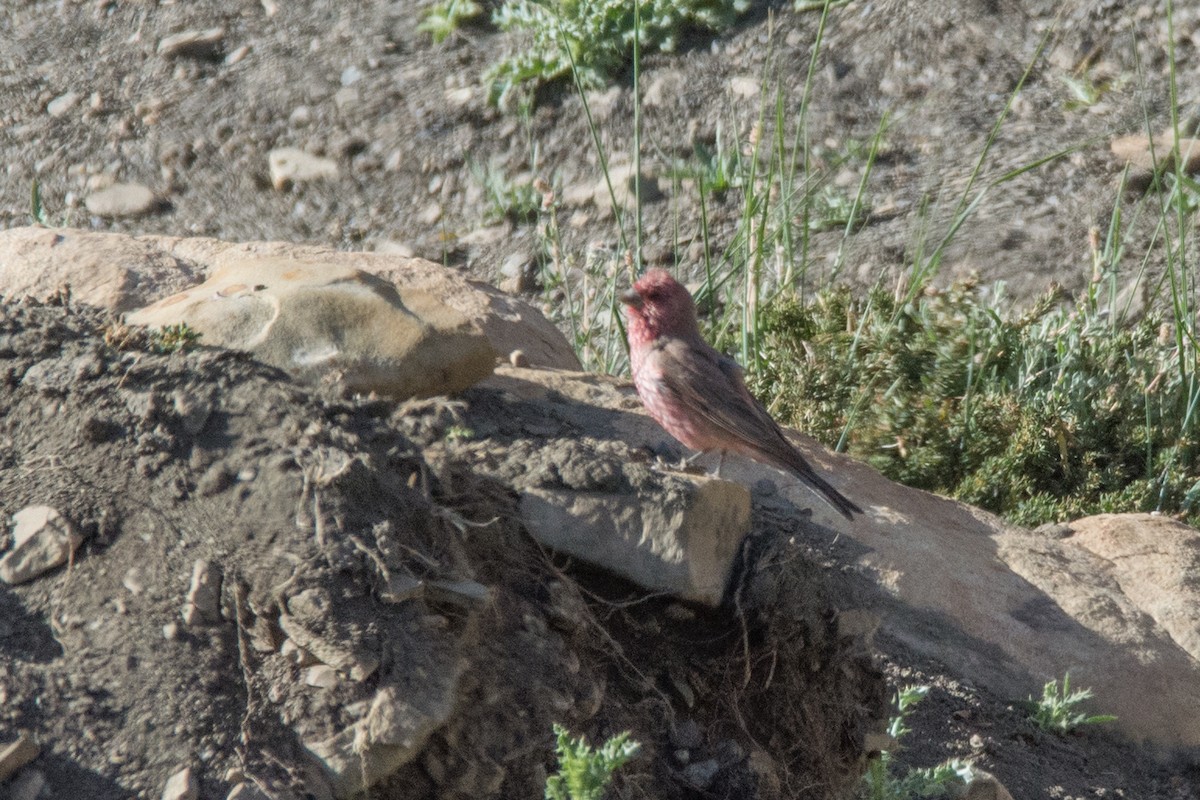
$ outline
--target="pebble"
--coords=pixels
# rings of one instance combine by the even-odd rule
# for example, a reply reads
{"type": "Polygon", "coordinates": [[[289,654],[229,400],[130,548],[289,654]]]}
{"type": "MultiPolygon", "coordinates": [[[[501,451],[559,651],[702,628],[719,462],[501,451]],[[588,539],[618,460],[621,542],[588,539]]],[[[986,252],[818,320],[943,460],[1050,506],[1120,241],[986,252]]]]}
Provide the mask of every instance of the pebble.
{"type": "Polygon", "coordinates": [[[249,45],[241,45],[226,56],[224,62],[228,67],[236,64],[243,60],[250,51],[249,45]]]}
{"type": "Polygon", "coordinates": [[[197,800],[199,793],[199,783],[193,771],[190,767],[179,771],[169,778],[162,793],[162,800],[197,800]]]}
{"type": "Polygon", "coordinates": [[[511,365],[516,368],[526,368],[529,366],[529,362],[528,358],[524,352],[518,349],[511,352],[509,356],[509,360],[511,365]]]}
{"type": "Polygon", "coordinates": [[[82,537],[73,523],[50,506],[33,506],[22,509],[13,516],[12,548],[0,559],[0,579],[10,584],[19,584],[33,579],[67,561],[82,541],[82,537]]]}
{"type": "Polygon", "coordinates": [[[170,641],[178,638],[180,631],[180,625],[173,621],[163,625],[162,632],[165,639],[170,641]]]}
{"type": "Polygon", "coordinates": [[[297,148],[285,147],[271,150],[268,155],[269,170],[272,184],[275,189],[281,191],[293,184],[336,178],[339,171],[336,162],[330,159],[310,154],[297,148]]]}
{"type": "Polygon", "coordinates": [[[165,58],[187,57],[200,59],[213,57],[219,49],[225,34],[224,28],[219,27],[198,31],[188,31],[166,37],[159,41],[157,53],[165,58]]]}
{"type": "Polygon", "coordinates": [[[90,195],[85,199],[85,205],[88,211],[96,216],[113,218],[124,217],[134,217],[144,215],[158,208],[159,200],[152,190],[142,184],[115,184],[90,195]]]}
{"type": "Polygon", "coordinates": [[[312,113],[310,108],[305,105],[300,105],[293,109],[288,118],[289,124],[298,127],[307,126],[312,120],[312,113]]]}
{"type": "Polygon", "coordinates": [[[79,93],[70,91],[50,101],[46,107],[46,111],[53,117],[59,117],[65,114],[73,108],[77,104],[81,97],[79,93]]]}

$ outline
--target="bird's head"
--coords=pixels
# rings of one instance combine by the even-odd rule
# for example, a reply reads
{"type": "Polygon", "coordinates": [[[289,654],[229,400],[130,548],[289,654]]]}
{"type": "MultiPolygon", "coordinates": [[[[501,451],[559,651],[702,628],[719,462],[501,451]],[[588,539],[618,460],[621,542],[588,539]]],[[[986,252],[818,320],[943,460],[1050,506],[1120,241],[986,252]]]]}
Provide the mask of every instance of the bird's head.
{"type": "Polygon", "coordinates": [[[663,269],[651,269],[635,282],[630,290],[621,295],[622,302],[626,303],[630,344],[654,340],[662,335],[684,337],[699,334],[695,303],[687,289],[663,269]]]}

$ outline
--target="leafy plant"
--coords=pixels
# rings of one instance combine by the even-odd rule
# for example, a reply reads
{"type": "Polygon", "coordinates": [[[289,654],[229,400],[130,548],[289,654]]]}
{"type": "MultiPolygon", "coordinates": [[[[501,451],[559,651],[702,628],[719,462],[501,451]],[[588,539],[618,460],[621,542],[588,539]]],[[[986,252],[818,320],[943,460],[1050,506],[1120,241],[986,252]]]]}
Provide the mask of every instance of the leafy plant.
{"type": "MultiPolygon", "coordinates": [[[[892,751],[881,751],[879,758],[871,761],[863,778],[860,795],[867,800],[904,800],[945,795],[952,786],[966,784],[973,776],[972,766],[958,759],[953,759],[930,768],[910,769],[902,775],[893,775],[893,768],[899,762],[892,751]]],[[[889,720],[888,734],[896,743],[911,731],[907,723],[907,719],[915,705],[929,693],[929,686],[907,686],[898,691],[896,697],[896,715],[889,720]]]]}
{"type": "Polygon", "coordinates": [[[493,21],[501,30],[521,33],[523,41],[515,52],[489,69],[484,78],[492,86],[489,96],[492,102],[501,104],[515,87],[553,81],[574,74],[580,85],[587,87],[602,85],[627,66],[636,38],[642,52],[674,50],[683,34],[690,29],[723,31],[749,6],[749,0],[637,0],[637,15],[630,0],[508,0],[493,13],[493,21]]]}
{"type": "Polygon", "coordinates": [[[41,225],[48,225],[48,217],[42,203],[40,187],[40,182],[35,178],[31,186],[30,209],[30,216],[33,223],[41,225]]]}
{"type": "Polygon", "coordinates": [[[446,0],[432,6],[426,10],[421,21],[417,26],[417,31],[430,33],[435,44],[442,42],[459,29],[462,24],[479,16],[482,12],[482,7],[474,0],[446,0]]]}
{"type": "Polygon", "coordinates": [[[729,190],[743,185],[740,158],[736,149],[728,147],[724,140],[722,126],[718,124],[713,148],[698,142],[693,145],[693,158],[686,160],[677,158],[670,173],[672,178],[694,180],[701,192],[707,195],[722,196],[729,190]]]}
{"type": "Polygon", "coordinates": [[[177,323],[150,331],[147,340],[150,351],[159,354],[171,354],[177,352],[185,352],[193,347],[202,335],[185,323],[177,323]]]}
{"type": "Polygon", "coordinates": [[[1115,721],[1117,717],[1110,715],[1089,715],[1078,710],[1078,705],[1094,696],[1090,688],[1074,691],[1070,690],[1069,673],[1065,673],[1060,688],[1058,679],[1053,679],[1044,685],[1042,697],[1037,700],[1030,696],[1026,703],[1030,713],[1030,719],[1042,730],[1059,734],[1070,733],[1082,725],[1099,724],[1115,721]]]}
{"type": "Polygon", "coordinates": [[[614,773],[632,758],[640,749],[640,743],[629,741],[629,732],[622,733],[608,739],[597,751],[588,745],[583,737],[572,739],[565,727],[555,723],[553,727],[556,738],[556,749],[559,765],[558,774],[547,777],[545,800],[600,800],[614,773]]]}

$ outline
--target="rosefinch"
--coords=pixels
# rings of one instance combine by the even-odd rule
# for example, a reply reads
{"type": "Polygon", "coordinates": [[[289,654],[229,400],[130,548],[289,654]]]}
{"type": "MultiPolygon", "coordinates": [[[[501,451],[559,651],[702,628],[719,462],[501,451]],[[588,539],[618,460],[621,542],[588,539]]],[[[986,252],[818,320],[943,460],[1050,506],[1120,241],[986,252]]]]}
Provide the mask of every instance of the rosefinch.
{"type": "Polygon", "coordinates": [[[621,299],[627,305],[628,335],[632,372],[638,394],[652,417],[685,446],[698,451],[732,451],[791,473],[822,494],[832,506],[849,519],[861,509],[818,476],[798,450],[787,439],[776,422],[748,391],[739,365],[710,346],[701,336],[694,302],[688,290],[662,269],[648,270],[621,299]]]}

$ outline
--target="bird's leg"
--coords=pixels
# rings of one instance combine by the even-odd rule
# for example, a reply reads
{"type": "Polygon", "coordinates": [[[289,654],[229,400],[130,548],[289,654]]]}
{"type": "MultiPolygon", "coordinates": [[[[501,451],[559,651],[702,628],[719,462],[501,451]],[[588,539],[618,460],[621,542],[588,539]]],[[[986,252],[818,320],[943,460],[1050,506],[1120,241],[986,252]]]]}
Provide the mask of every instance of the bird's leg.
{"type": "Polygon", "coordinates": [[[721,448],[718,452],[718,458],[716,470],[715,475],[717,479],[721,479],[721,471],[725,454],[725,450],[721,448]]]}
{"type": "Polygon", "coordinates": [[[711,451],[702,450],[682,459],[679,467],[680,471],[685,471],[691,467],[694,463],[706,455],[711,451]]]}

